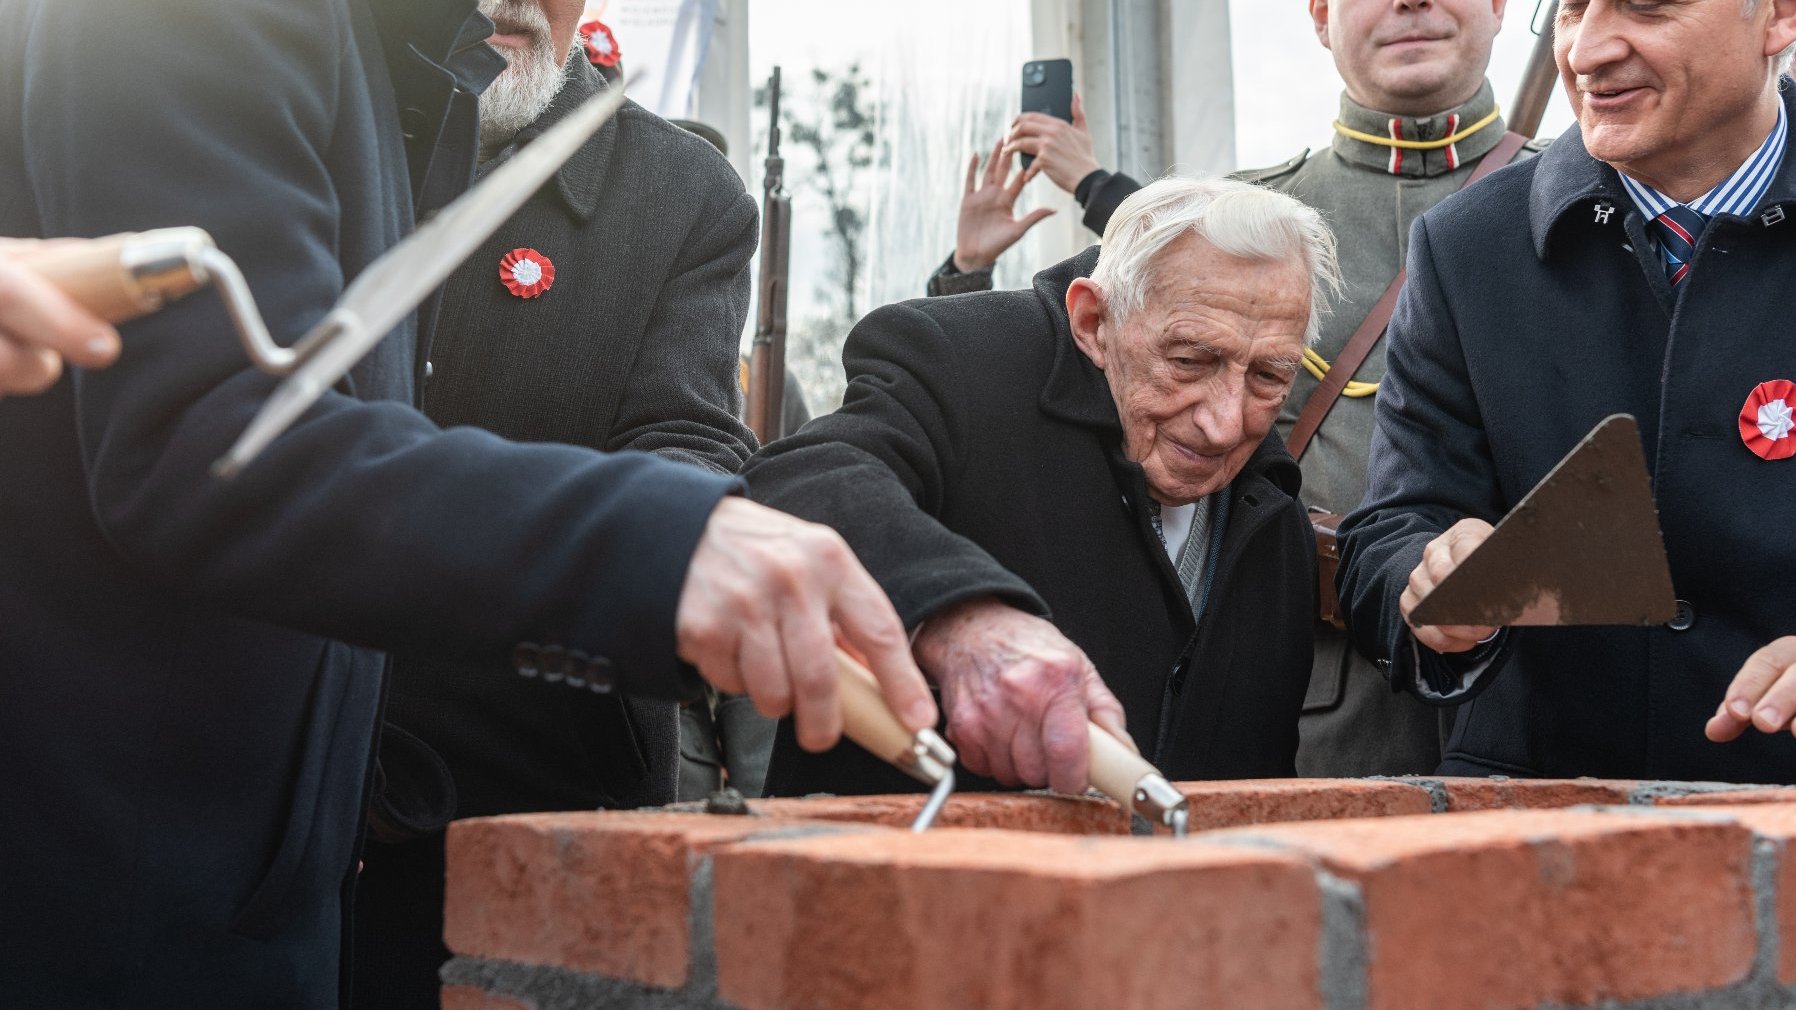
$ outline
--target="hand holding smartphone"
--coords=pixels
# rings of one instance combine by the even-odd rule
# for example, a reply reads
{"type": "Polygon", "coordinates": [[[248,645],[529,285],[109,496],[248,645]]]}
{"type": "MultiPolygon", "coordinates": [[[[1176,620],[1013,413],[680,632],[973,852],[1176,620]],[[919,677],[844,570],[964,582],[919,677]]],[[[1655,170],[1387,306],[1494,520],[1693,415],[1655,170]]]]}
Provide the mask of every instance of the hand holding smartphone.
{"type": "MultiPolygon", "coordinates": [[[[1072,65],[1068,58],[1043,60],[1032,60],[1025,63],[1022,69],[1021,113],[1037,112],[1070,122],[1074,120],[1072,105],[1073,94],[1072,65]]],[[[1025,153],[1022,158],[1022,165],[1026,169],[1034,162],[1033,156],[1025,153]]]]}

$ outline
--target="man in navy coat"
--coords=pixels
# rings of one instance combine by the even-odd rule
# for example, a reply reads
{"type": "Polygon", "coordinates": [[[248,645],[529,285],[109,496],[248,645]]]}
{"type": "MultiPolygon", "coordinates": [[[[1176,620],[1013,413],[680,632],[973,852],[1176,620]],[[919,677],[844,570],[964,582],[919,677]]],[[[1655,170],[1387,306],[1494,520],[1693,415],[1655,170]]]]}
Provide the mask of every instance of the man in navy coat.
{"type": "MultiPolygon", "coordinates": [[[[733,479],[644,455],[511,443],[472,428],[439,430],[411,405],[428,346],[430,306],[405,323],[233,482],[207,473],[274,386],[245,363],[217,297],[203,294],[122,329],[123,354],[110,370],[73,373],[41,396],[0,401],[0,915],[0,1002],[17,1007],[323,1007],[342,999],[343,942],[388,648],[507,665],[578,690],[672,696],[699,686],[689,663],[724,690],[747,690],[771,710],[797,706],[808,744],[825,746],[839,727],[829,649],[832,620],[875,661],[904,720],[931,725],[935,714],[894,613],[836,535],[733,497],[733,479]]],[[[0,235],[86,236],[172,225],[201,225],[238,261],[276,337],[289,343],[321,317],[356,274],[468,183],[475,153],[476,95],[503,65],[471,0],[0,0],[0,235]]]]}
{"type": "Polygon", "coordinates": [[[1777,693],[1755,714],[1758,691],[1796,659],[1796,615],[1787,586],[1796,548],[1783,523],[1796,480],[1791,414],[1796,362],[1784,294],[1796,270],[1796,171],[1787,140],[1796,100],[1780,77],[1796,39],[1796,5],[1768,0],[1687,0],[1663,5],[1596,0],[1558,5],[1556,62],[1579,125],[1538,158],[1494,173],[1478,194],[1449,198],[1413,227],[1406,284],[1389,334],[1388,377],[1380,395],[1367,498],[1346,523],[1341,587],[1360,647],[1387,669],[1394,685],[1438,705],[1461,705],[1441,772],[1796,782],[1796,741],[1785,733],[1796,699],[1777,693]],[[1669,624],[1647,628],[1409,627],[1409,611],[1485,537],[1497,521],[1601,418],[1620,411],[1639,418],[1679,608],[1669,624]]]}

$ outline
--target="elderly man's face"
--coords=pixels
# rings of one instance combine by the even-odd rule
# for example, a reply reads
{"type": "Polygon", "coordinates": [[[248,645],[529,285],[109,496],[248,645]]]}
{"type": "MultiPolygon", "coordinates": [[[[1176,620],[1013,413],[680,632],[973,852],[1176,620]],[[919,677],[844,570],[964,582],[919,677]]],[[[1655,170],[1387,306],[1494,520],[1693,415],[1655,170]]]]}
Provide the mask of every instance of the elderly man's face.
{"type": "Polygon", "coordinates": [[[1317,36],[1332,53],[1350,97],[1373,110],[1399,115],[1427,116],[1467,102],[1481,86],[1507,0],[1308,0],[1317,36]]]}
{"type": "Polygon", "coordinates": [[[1238,474],[1271,427],[1300,366],[1310,308],[1311,281],[1302,263],[1243,259],[1231,256],[1190,233],[1170,244],[1156,259],[1145,305],[1120,325],[1103,307],[1101,291],[1087,278],[1075,282],[1067,298],[1074,335],[1081,349],[1105,374],[1122,424],[1126,457],[1142,465],[1153,497],[1164,505],[1185,505],[1225,486],[1238,474]]]}
{"type": "Polygon", "coordinates": [[[1775,87],[1770,60],[1796,37],[1796,5],[1789,0],[1760,0],[1751,17],[1745,16],[1742,0],[1595,0],[1561,3],[1555,26],[1555,54],[1564,89],[1578,118],[1583,144],[1594,157],[1617,166],[1683,200],[1702,194],[1671,192],[1680,176],[1723,178],[1765,138],[1776,110],[1764,103],[1775,87]]]}

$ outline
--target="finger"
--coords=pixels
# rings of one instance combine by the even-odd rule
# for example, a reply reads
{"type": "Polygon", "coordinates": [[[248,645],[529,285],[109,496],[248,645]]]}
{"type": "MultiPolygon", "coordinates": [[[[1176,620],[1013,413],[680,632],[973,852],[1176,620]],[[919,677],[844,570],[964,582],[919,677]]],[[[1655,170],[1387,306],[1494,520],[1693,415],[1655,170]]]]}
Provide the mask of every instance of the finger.
{"type": "Polygon", "coordinates": [[[1081,94],[1075,91],[1071,102],[1072,121],[1073,125],[1082,131],[1087,129],[1081,94]]]}
{"type": "MultiPolygon", "coordinates": [[[[1036,161],[1021,172],[1014,175],[1007,184],[1005,188],[1006,197],[1012,204],[1019,197],[1022,190],[1042,169],[1041,161],[1036,161]]],[[[1006,156],[1007,162],[1014,159],[1014,154],[1006,156]]]]}
{"type": "Polygon", "coordinates": [[[1051,700],[1040,727],[1042,745],[1048,757],[1047,784],[1056,791],[1075,795],[1084,792],[1089,784],[1090,715],[1081,696],[1064,691],[1051,700]]]}
{"type": "Polygon", "coordinates": [[[1796,711],[1796,663],[1781,669],[1778,677],[1765,692],[1755,708],[1752,718],[1753,725],[1763,732],[1770,733],[1780,732],[1790,725],[1792,716],[1796,711]]]}
{"type": "Polygon", "coordinates": [[[81,307],[72,299],[38,275],[11,262],[0,262],[0,337],[10,338],[15,343],[43,347],[80,365],[96,368],[110,363],[118,354],[119,338],[115,329],[81,307]]]}
{"type": "Polygon", "coordinates": [[[1004,138],[1000,136],[994,144],[986,163],[985,184],[989,186],[1001,184],[1004,174],[1007,170],[1007,162],[1002,156],[1004,145],[1004,138]]]}
{"type": "Polygon", "coordinates": [[[797,606],[783,606],[778,624],[779,648],[792,689],[796,731],[800,745],[809,749],[833,747],[843,730],[840,691],[835,660],[835,631],[822,610],[797,606]]]}
{"type": "MultiPolygon", "coordinates": [[[[778,718],[793,712],[793,686],[786,670],[785,658],[775,629],[765,623],[745,626],[737,639],[736,665],[747,694],[758,712],[769,718],[778,718]]],[[[799,742],[804,743],[805,736],[801,725],[799,742]]]]}
{"type": "Polygon", "coordinates": [[[1016,721],[1013,716],[1005,725],[992,732],[987,733],[981,742],[989,767],[988,775],[1003,785],[1014,787],[1022,784],[1017,774],[1012,755],[1015,734],[1019,731],[1016,721]]]}
{"type": "Polygon", "coordinates": [[[1126,729],[1126,715],[1120,702],[1102,681],[1095,668],[1089,668],[1085,688],[1085,702],[1090,720],[1115,737],[1139,754],[1139,748],[1126,729]]]}
{"type": "Polygon", "coordinates": [[[0,334],[0,395],[13,394],[32,394],[41,392],[53,385],[61,373],[61,358],[46,348],[17,343],[0,334]]]}
{"type": "Polygon", "coordinates": [[[1056,211],[1052,208],[1038,208],[1027,215],[1019,222],[1020,226],[1017,230],[1016,238],[1020,239],[1022,235],[1046,218],[1054,215],[1056,211]]]}
{"type": "Polygon", "coordinates": [[[1024,136],[1022,137],[1013,137],[1006,145],[1004,152],[1006,156],[1020,153],[1032,156],[1038,155],[1042,146],[1040,139],[1032,136],[1024,136]]]}
{"type": "Polygon", "coordinates": [[[966,716],[957,717],[951,704],[947,732],[948,740],[955,750],[960,763],[974,774],[991,777],[992,763],[987,754],[984,734],[981,724],[966,716]]]}
{"type": "Polygon", "coordinates": [[[1480,546],[1488,536],[1488,527],[1481,529],[1461,524],[1449,532],[1446,548],[1446,553],[1456,568],[1460,564],[1480,546]]]}
{"type": "Polygon", "coordinates": [[[976,151],[971,157],[967,167],[964,184],[963,196],[970,195],[975,191],[980,157],[976,151]]]}
{"type": "Polygon", "coordinates": [[[866,658],[868,667],[880,683],[883,696],[901,723],[912,732],[935,726],[939,713],[909,648],[909,638],[885,594],[837,536],[840,558],[836,566],[840,576],[831,584],[836,593],[828,613],[847,642],[866,658]]]}
{"type": "Polygon", "coordinates": [[[1796,663],[1796,636],[1787,636],[1776,640],[1754,652],[1741,667],[1725,692],[1722,709],[1743,723],[1751,721],[1765,694],[1791,664],[1796,663]]]}
{"type": "Polygon", "coordinates": [[[1045,725],[1031,725],[1026,721],[1019,721],[1010,740],[1010,752],[1011,764],[1020,783],[1030,787],[1039,787],[1049,784],[1049,760],[1044,745],[1043,736],[1045,725]]]}

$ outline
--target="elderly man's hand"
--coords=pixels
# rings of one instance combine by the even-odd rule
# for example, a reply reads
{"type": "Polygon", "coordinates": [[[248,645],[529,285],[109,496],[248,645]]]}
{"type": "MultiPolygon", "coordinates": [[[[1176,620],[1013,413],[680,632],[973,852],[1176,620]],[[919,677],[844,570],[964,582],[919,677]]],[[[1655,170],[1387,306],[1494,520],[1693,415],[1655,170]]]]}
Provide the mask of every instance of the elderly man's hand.
{"type": "Polygon", "coordinates": [[[31,257],[60,243],[0,238],[0,395],[40,392],[54,384],[60,374],[64,358],[83,367],[104,367],[116,358],[120,346],[117,332],[27,267],[31,257]]]}
{"type": "Polygon", "coordinates": [[[1756,651],[1744,664],[1731,683],[1720,706],[1705,728],[1707,739],[1720,743],[1737,739],[1750,725],[1766,733],[1778,733],[1792,728],[1792,720],[1796,715],[1796,636],[1785,636],[1756,651]]]}
{"type": "Polygon", "coordinates": [[[1072,102],[1072,119],[1070,123],[1057,117],[1035,112],[1022,113],[1014,121],[1003,153],[1007,156],[1018,151],[1038,159],[1032,169],[1039,166],[1058,187],[1072,194],[1084,178],[1101,167],[1097,161],[1083,111],[1081,97],[1075,93],[1072,102]]]}
{"type": "Polygon", "coordinates": [[[793,712],[799,745],[816,752],[832,747],[841,735],[842,720],[834,656],[836,633],[865,658],[894,714],[911,731],[935,726],[938,711],[910,653],[906,632],[886,596],[835,531],[738,498],[726,497],[718,505],[708,521],[687,572],[676,614],[677,653],[720,690],[748,695],[761,713],[774,717],[793,712]]]}
{"type": "Polygon", "coordinates": [[[955,268],[964,273],[988,269],[1033,226],[1056,212],[1051,208],[1037,208],[1021,218],[1015,217],[1015,204],[1022,190],[1042,169],[1041,162],[1007,180],[1014,156],[1003,154],[1004,141],[1000,139],[987,159],[982,182],[979,178],[979,156],[975,153],[969,162],[958,221],[956,245],[953,260],[955,268]]]}
{"type": "MultiPolygon", "coordinates": [[[[1460,521],[1426,546],[1421,563],[1413,570],[1399,602],[1402,615],[1407,623],[1413,609],[1477,547],[1489,537],[1494,527],[1480,519],[1468,518],[1460,521]]],[[[1412,624],[1412,632],[1419,643],[1439,653],[1456,653],[1468,651],[1493,635],[1499,629],[1487,626],[1416,626],[1412,624]]]]}
{"type": "Polygon", "coordinates": [[[928,618],[914,645],[919,660],[940,685],[948,718],[948,735],[964,764],[973,772],[990,776],[1007,785],[1048,786],[1065,793],[1083,793],[1089,782],[1089,720],[1133,746],[1124,728],[1124,711],[1082,651],[1048,622],[987,597],[966,602],[928,618]]]}

